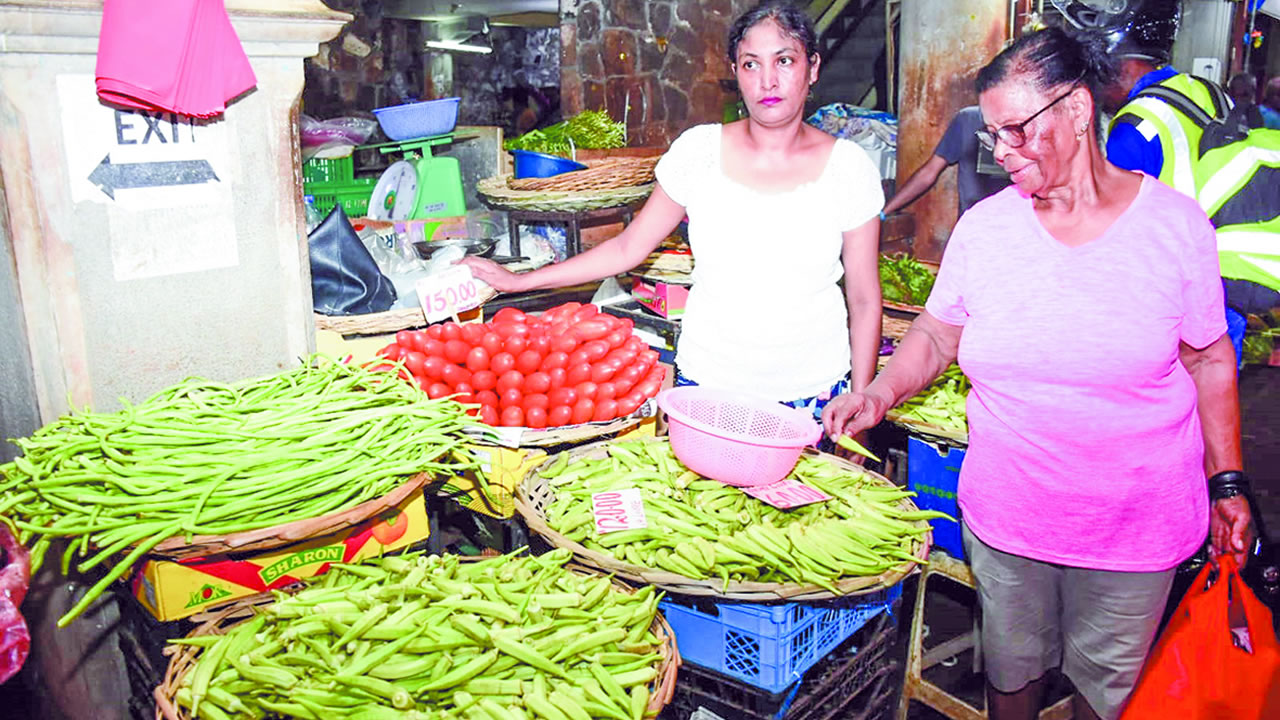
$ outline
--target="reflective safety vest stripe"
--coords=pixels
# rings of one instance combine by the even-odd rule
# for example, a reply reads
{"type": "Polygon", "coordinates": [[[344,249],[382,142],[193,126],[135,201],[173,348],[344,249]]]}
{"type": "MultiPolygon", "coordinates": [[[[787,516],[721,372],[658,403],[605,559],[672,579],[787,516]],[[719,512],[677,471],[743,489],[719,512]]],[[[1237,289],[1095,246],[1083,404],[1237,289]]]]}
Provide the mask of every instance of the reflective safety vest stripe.
{"type": "MultiPolygon", "coordinates": [[[[1143,122],[1151,123],[1160,142],[1164,162],[1158,179],[1192,198],[1196,196],[1196,185],[1194,171],[1202,130],[1193,121],[1164,101],[1157,98],[1140,96],[1123,107],[1112,121],[1112,126],[1126,114],[1133,115],[1143,122]]],[[[1178,74],[1158,84],[1185,95],[1210,116],[1214,116],[1216,109],[1207,89],[1198,81],[1185,74],[1178,74]]]]}
{"type": "Polygon", "coordinates": [[[1248,280],[1280,291],[1280,130],[1252,129],[1247,139],[1207,151],[1196,165],[1197,183],[1200,189],[1196,199],[1216,226],[1222,277],[1248,280]]]}

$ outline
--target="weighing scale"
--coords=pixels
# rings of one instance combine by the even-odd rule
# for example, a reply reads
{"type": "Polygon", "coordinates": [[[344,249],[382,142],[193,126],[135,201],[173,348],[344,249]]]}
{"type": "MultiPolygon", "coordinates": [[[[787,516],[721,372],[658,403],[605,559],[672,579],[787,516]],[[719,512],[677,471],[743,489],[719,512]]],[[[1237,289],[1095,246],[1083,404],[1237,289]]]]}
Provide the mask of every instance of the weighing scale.
{"type": "Polygon", "coordinates": [[[368,216],[375,219],[397,221],[438,217],[462,216],[466,214],[460,166],[457,158],[432,156],[431,147],[452,143],[456,137],[450,134],[365,146],[369,149],[378,149],[381,154],[403,153],[405,159],[392,163],[382,174],[374,187],[368,210],[368,216]]]}

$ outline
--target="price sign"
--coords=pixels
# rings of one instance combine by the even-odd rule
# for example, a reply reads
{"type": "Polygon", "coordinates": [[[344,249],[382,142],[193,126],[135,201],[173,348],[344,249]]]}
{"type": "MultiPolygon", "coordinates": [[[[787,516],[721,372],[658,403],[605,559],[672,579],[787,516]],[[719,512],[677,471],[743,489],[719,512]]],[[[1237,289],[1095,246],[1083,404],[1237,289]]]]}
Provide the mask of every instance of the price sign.
{"type": "Polygon", "coordinates": [[[811,487],[790,479],[785,479],[772,484],[740,488],[747,494],[780,509],[788,509],[831,499],[829,496],[811,487]]]}
{"type": "Polygon", "coordinates": [[[482,304],[482,292],[486,287],[483,282],[474,278],[469,268],[462,265],[454,265],[442,271],[428,276],[418,281],[414,286],[427,322],[436,322],[474,308],[482,304]]]}
{"type": "Polygon", "coordinates": [[[647,521],[639,488],[629,488],[621,490],[596,493],[592,494],[592,509],[597,535],[622,530],[647,528],[647,521]]]}

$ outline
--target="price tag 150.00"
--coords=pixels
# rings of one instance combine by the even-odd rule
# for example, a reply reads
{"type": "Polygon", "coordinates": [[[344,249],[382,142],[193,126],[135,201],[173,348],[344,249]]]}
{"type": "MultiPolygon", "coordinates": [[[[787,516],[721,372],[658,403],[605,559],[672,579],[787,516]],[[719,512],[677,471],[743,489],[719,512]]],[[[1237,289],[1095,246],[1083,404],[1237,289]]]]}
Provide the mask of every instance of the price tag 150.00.
{"type": "Polygon", "coordinates": [[[829,500],[829,496],[811,487],[789,479],[766,485],[740,488],[747,494],[780,509],[786,509],[829,500]]]}
{"type": "Polygon", "coordinates": [[[610,532],[632,529],[647,528],[647,521],[639,488],[628,488],[622,490],[601,492],[592,494],[592,509],[596,533],[601,535],[610,532]]]}
{"type": "Polygon", "coordinates": [[[462,265],[456,265],[421,279],[414,285],[427,322],[439,321],[474,308],[482,304],[482,292],[487,286],[481,281],[474,278],[469,268],[462,265]]]}

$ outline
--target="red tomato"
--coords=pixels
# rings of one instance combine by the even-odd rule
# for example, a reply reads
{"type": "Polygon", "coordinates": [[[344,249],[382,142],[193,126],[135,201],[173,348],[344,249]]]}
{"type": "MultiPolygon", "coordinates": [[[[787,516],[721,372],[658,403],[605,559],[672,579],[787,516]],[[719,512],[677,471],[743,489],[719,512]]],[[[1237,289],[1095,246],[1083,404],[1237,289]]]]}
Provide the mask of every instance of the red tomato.
{"type": "Polygon", "coordinates": [[[631,365],[617,372],[612,379],[613,383],[618,390],[618,396],[624,395],[636,384],[643,378],[644,374],[639,366],[635,365],[631,365]]]}
{"type": "Polygon", "coordinates": [[[589,422],[594,414],[595,408],[594,402],[588,398],[581,398],[574,404],[571,419],[572,424],[579,424],[589,422]]]}
{"type": "Polygon", "coordinates": [[[470,383],[472,375],[470,371],[458,365],[447,364],[443,367],[442,374],[442,380],[451,386],[455,386],[461,383],[470,383]]]}
{"type": "Polygon", "coordinates": [[[428,356],[424,362],[424,372],[427,377],[437,380],[443,378],[443,372],[445,367],[449,365],[442,357],[436,356],[428,356]]]}
{"type": "Polygon", "coordinates": [[[491,426],[497,426],[500,420],[499,414],[496,408],[490,405],[481,405],[478,416],[482,422],[491,426]]]}
{"type": "Polygon", "coordinates": [[[563,367],[551,369],[548,373],[552,389],[563,387],[566,383],[567,379],[567,370],[563,367]]]}
{"type": "Polygon", "coordinates": [[[607,335],[610,330],[608,324],[603,321],[593,319],[580,321],[569,330],[569,334],[581,341],[585,341],[599,339],[607,335]]]}
{"type": "Polygon", "coordinates": [[[660,382],[665,378],[666,372],[666,368],[660,365],[650,370],[645,380],[656,380],[660,382]]]}
{"type": "Polygon", "coordinates": [[[627,395],[617,401],[617,411],[619,417],[623,417],[628,416],[635,412],[643,401],[639,396],[627,395]]]}
{"type": "Polygon", "coordinates": [[[619,318],[620,322],[619,324],[615,329],[621,328],[626,329],[629,333],[634,327],[634,322],[631,318],[627,317],[619,318]]]}
{"type": "Polygon", "coordinates": [[[433,382],[428,378],[422,377],[420,378],[414,378],[413,381],[422,392],[426,393],[433,382]]]}
{"type": "Polygon", "coordinates": [[[487,370],[489,366],[490,356],[483,346],[475,346],[469,351],[465,360],[466,367],[473,372],[487,370]]]}
{"type": "Polygon", "coordinates": [[[450,386],[440,382],[435,382],[430,385],[427,390],[428,396],[433,399],[441,398],[451,393],[450,386]]]}
{"type": "Polygon", "coordinates": [[[547,372],[540,371],[536,371],[526,375],[523,388],[526,393],[545,393],[550,389],[551,383],[550,377],[547,372]]]}
{"type": "Polygon", "coordinates": [[[535,372],[539,369],[543,357],[533,350],[526,350],[517,355],[515,368],[524,374],[529,374],[535,372]]]}
{"type": "Polygon", "coordinates": [[[413,348],[412,332],[408,330],[400,330],[395,335],[395,343],[405,348],[409,349],[413,348]]]}
{"type": "Polygon", "coordinates": [[[397,361],[403,358],[406,350],[396,343],[393,343],[388,345],[378,352],[377,354],[392,361],[397,361]]]}
{"type": "Polygon", "coordinates": [[[540,356],[544,356],[551,351],[551,339],[547,336],[539,332],[540,326],[533,326],[535,334],[528,344],[528,349],[537,352],[540,356]]]}
{"type": "Polygon", "coordinates": [[[566,353],[558,351],[552,351],[545,356],[540,366],[541,370],[550,370],[556,368],[562,368],[566,366],[568,358],[566,353]]]}
{"type": "Polygon", "coordinates": [[[468,344],[460,339],[453,339],[445,342],[444,349],[444,357],[451,363],[460,364],[465,361],[471,348],[468,344]]]}
{"type": "Polygon", "coordinates": [[[560,320],[549,325],[547,331],[547,335],[554,340],[567,334],[569,329],[572,325],[568,320],[560,320]]]}
{"type": "Polygon", "coordinates": [[[586,398],[595,400],[598,387],[595,382],[585,381],[575,386],[574,388],[578,395],[579,399],[586,398]]]}
{"type": "Polygon", "coordinates": [[[443,340],[443,326],[436,324],[438,325],[431,325],[424,331],[429,338],[437,340],[443,340]]]}
{"type": "Polygon", "coordinates": [[[616,368],[606,362],[593,364],[591,372],[591,381],[597,383],[601,383],[612,379],[616,372],[616,368]]]}
{"type": "Polygon", "coordinates": [[[480,344],[487,330],[486,326],[482,324],[473,322],[461,325],[461,339],[474,346],[480,344]]]}
{"type": "Polygon", "coordinates": [[[523,426],[524,420],[524,414],[522,409],[518,406],[513,406],[502,410],[500,417],[500,425],[506,427],[519,427],[523,426]]]}
{"type": "Polygon", "coordinates": [[[540,407],[525,408],[525,423],[527,427],[535,429],[541,429],[547,427],[548,423],[548,413],[547,409],[540,407]]]}
{"type": "Polygon", "coordinates": [[[567,362],[567,367],[572,367],[580,364],[589,363],[590,361],[588,358],[585,348],[579,348],[568,355],[567,362]]]}
{"type": "Polygon", "coordinates": [[[552,390],[548,395],[551,406],[572,406],[578,399],[578,395],[576,389],[569,387],[563,387],[552,390]]]}
{"type": "Polygon", "coordinates": [[[494,331],[504,338],[510,338],[514,336],[525,336],[529,334],[530,330],[527,325],[519,323],[498,323],[493,325],[494,331]]]}
{"type": "Polygon", "coordinates": [[[427,337],[424,341],[422,351],[425,355],[443,357],[444,355],[444,348],[445,346],[443,341],[427,337]]]}
{"type": "Polygon", "coordinates": [[[592,318],[594,320],[602,322],[607,326],[610,332],[617,328],[621,322],[621,319],[604,312],[602,312],[592,318]]]}
{"type": "Polygon", "coordinates": [[[494,407],[498,406],[500,402],[499,396],[491,390],[482,390],[476,393],[477,401],[482,404],[494,407]]]}
{"type": "Polygon", "coordinates": [[[614,400],[611,399],[598,402],[592,417],[593,421],[607,421],[615,419],[618,415],[618,403],[614,400]]]}
{"type": "Polygon", "coordinates": [[[527,318],[526,314],[518,309],[510,307],[506,307],[497,311],[492,319],[493,324],[513,322],[520,323],[525,322],[527,318]]]}
{"type": "Polygon", "coordinates": [[[452,340],[461,339],[461,328],[459,324],[451,321],[449,321],[442,324],[441,339],[445,341],[452,340]]]}
{"type": "Polygon", "coordinates": [[[547,394],[535,394],[525,395],[520,402],[522,408],[527,412],[532,408],[541,408],[545,410],[551,406],[547,394]]]}
{"type": "Polygon", "coordinates": [[[523,385],[523,376],[519,371],[513,370],[509,370],[497,376],[496,389],[500,394],[509,389],[515,389],[520,390],[523,385]]]}
{"type": "Polygon", "coordinates": [[[561,405],[552,408],[548,414],[548,425],[552,427],[560,427],[569,424],[572,414],[572,410],[570,407],[561,405]]]}
{"type": "Polygon", "coordinates": [[[527,348],[528,344],[528,337],[523,335],[513,335],[504,339],[503,350],[515,356],[517,356],[527,348]]]}
{"type": "Polygon", "coordinates": [[[603,340],[592,340],[581,345],[581,349],[586,355],[587,362],[595,362],[605,357],[610,348],[607,342],[603,340]]]}
{"type": "Polygon", "coordinates": [[[460,382],[453,386],[453,393],[458,394],[457,402],[470,403],[475,402],[474,393],[474,387],[470,382],[460,382]],[[464,400],[464,397],[469,398],[464,400]]]}
{"type": "Polygon", "coordinates": [[[480,345],[488,352],[491,357],[502,352],[503,346],[503,339],[495,332],[490,331],[485,333],[481,340],[480,345]]]}
{"type": "Polygon", "coordinates": [[[657,363],[660,357],[658,351],[651,349],[646,349],[640,352],[640,356],[652,365],[653,364],[657,363]]]}
{"type": "Polygon", "coordinates": [[[656,364],[655,362],[649,360],[642,352],[636,360],[634,366],[640,368],[640,379],[644,378],[656,364]]]}
{"type": "Polygon", "coordinates": [[[423,351],[426,346],[426,343],[431,339],[423,330],[415,330],[410,332],[412,336],[411,341],[413,348],[419,351],[423,351]]]}
{"type": "MultiPolygon", "coordinates": [[[[474,404],[475,400],[474,395],[470,393],[461,393],[455,389],[453,400],[461,404],[468,405],[474,404]]],[[[469,410],[467,414],[470,414],[469,410]]]]}
{"type": "Polygon", "coordinates": [[[557,336],[553,335],[551,342],[551,347],[553,351],[558,351],[567,354],[574,352],[579,343],[578,339],[568,332],[557,336]]]}
{"type": "Polygon", "coordinates": [[[511,388],[500,393],[500,399],[498,405],[500,409],[504,410],[513,406],[520,406],[523,398],[522,394],[518,388],[511,388]]]}
{"type": "Polygon", "coordinates": [[[570,385],[575,385],[589,380],[591,376],[591,365],[584,362],[569,366],[566,377],[566,383],[570,385]]]}
{"type": "Polygon", "coordinates": [[[573,302],[560,305],[550,309],[543,313],[542,317],[549,322],[555,322],[570,317],[574,311],[581,307],[580,303],[573,302]]]}
{"type": "Polygon", "coordinates": [[[480,370],[472,374],[471,381],[472,386],[477,390],[492,390],[496,385],[497,376],[491,370],[480,370]]]}
{"type": "Polygon", "coordinates": [[[632,391],[618,400],[620,406],[629,406],[634,405],[633,411],[645,402],[646,398],[637,390],[632,391]]]}
{"type": "Polygon", "coordinates": [[[598,383],[595,398],[598,401],[614,399],[617,397],[617,389],[615,383],[606,381],[598,383]]]}
{"type": "Polygon", "coordinates": [[[627,340],[631,335],[630,331],[622,328],[618,328],[610,332],[604,339],[611,350],[625,346],[627,340]]]}
{"type": "Polygon", "coordinates": [[[495,373],[499,375],[515,368],[515,358],[510,352],[503,352],[490,357],[490,369],[495,373]]]}
{"type": "Polygon", "coordinates": [[[573,322],[576,323],[594,317],[599,314],[598,306],[591,304],[581,306],[573,311],[571,317],[573,322]]]}
{"type": "Polygon", "coordinates": [[[409,351],[404,358],[404,362],[406,367],[412,375],[417,376],[423,374],[425,361],[427,360],[427,356],[420,352],[414,351],[409,351]]]}
{"type": "Polygon", "coordinates": [[[645,379],[636,386],[635,392],[638,392],[646,399],[653,397],[657,394],[660,388],[660,380],[645,379]]]}

